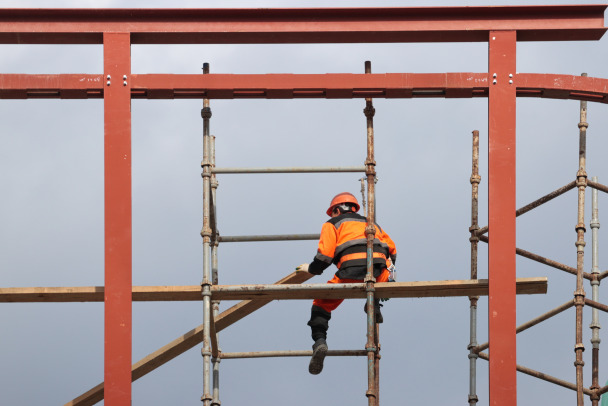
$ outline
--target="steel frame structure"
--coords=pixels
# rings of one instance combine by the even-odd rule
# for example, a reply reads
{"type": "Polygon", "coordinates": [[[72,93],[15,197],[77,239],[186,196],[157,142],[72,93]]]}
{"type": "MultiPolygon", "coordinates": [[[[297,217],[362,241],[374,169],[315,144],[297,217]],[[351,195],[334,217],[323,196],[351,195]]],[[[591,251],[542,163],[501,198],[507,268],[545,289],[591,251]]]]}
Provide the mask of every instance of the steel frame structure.
{"type": "MultiPolygon", "coordinates": [[[[600,226],[598,214],[598,190],[608,193],[608,187],[597,182],[597,176],[588,181],[586,167],[587,101],[581,100],[580,105],[578,168],[576,179],[568,184],[541,197],[516,211],[516,218],[552,200],[573,189],[578,188],[577,224],[576,228],[577,266],[574,268],[516,247],[516,254],[576,276],[576,286],[573,299],[517,327],[516,332],[519,333],[539,324],[573,307],[576,309],[575,354],[576,382],[572,383],[520,365],[516,367],[517,371],[575,391],[577,395],[577,406],[583,406],[585,395],[589,396],[593,406],[598,406],[601,395],[608,392],[608,386],[599,386],[599,328],[599,309],[608,313],[608,306],[599,302],[599,284],[608,275],[608,271],[600,273],[598,262],[599,249],[597,232],[600,226]],[[590,388],[584,387],[583,374],[583,352],[585,348],[583,341],[583,309],[585,305],[592,307],[592,321],[590,326],[592,333],[592,375],[590,388]],[[586,187],[592,187],[592,217],[590,223],[592,231],[592,273],[584,272],[583,260],[584,255],[586,223],[584,215],[586,187]],[[583,284],[584,279],[589,280],[592,287],[592,299],[586,299],[583,284]]],[[[472,185],[470,241],[471,245],[471,280],[477,279],[478,253],[478,241],[489,243],[490,239],[485,234],[489,231],[489,227],[478,227],[478,190],[481,179],[479,172],[479,131],[473,131],[472,170],[470,181],[472,185]]],[[[470,296],[470,342],[469,346],[470,372],[469,405],[476,405],[478,400],[476,392],[476,359],[481,358],[489,361],[491,356],[482,352],[490,347],[489,342],[477,344],[477,305],[478,297],[470,296]]]]}
{"type": "Polygon", "coordinates": [[[457,98],[487,97],[489,109],[489,226],[493,231],[489,251],[489,341],[493,344],[489,370],[490,404],[494,406],[516,405],[515,284],[515,105],[516,97],[566,98],[608,103],[608,79],[564,75],[515,73],[516,41],[600,40],[604,33],[604,5],[567,6],[527,6],[412,8],[246,9],[185,10],[145,9],[0,9],[0,44],[104,44],[104,72],[100,74],[70,74],[48,75],[0,74],[0,99],[40,98],[104,98],[105,125],[105,403],[114,406],[131,404],[131,133],[130,99],[135,98],[394,98],[435,97],[457,98]],[[130,67],[130,44],[271,43],[456,42],[489,42],[488,73],[429,74],[215,75],[132,74],[130,67]]]}

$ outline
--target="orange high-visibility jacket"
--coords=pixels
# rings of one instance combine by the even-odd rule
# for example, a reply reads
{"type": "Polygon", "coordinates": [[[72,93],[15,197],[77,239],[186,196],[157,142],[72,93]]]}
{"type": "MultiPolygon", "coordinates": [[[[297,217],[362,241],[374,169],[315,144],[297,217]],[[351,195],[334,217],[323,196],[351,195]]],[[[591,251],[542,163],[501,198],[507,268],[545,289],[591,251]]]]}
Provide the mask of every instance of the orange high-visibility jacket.
{"type": "MultiPolygon", "coordinates": [[[[354,212],[349,212],[330,219],[323,225],[317,253],[309,268],[309,273],[319,274],[333,263],[338,267],[336,274],[340,279],[364,279],[367,271],[367,241],[365,233],[367,222],[366,218],[354,212]]],[[[379,276],[382,271],[390,265],[389,259],[395,264],[397,253],[395,243],[383,229],[376,224],[376,232],[373,244],[373,253],[374,277],[379,276]]]]}

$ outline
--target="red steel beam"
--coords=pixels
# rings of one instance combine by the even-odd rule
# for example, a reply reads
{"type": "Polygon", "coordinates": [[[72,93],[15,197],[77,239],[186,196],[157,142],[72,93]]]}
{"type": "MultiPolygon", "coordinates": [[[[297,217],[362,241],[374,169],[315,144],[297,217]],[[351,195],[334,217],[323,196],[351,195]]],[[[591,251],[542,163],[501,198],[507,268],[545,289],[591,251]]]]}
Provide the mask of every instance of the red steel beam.
{"type": "Polygon", "coordinates": [[[0,9],[0,43],[21,44],[27,43],[60,44],[74,43],[102,44],[104,32],[131,32],[132,44],[243,43],[376,43],[399,42],[485,42],[490,30],[517,30],[517,41],[598,40],[605,33],[604,20],[605,5],[550,5],[544,6],[415,7],[411,8],[328,8],[236,9],[0,9]]]}
{"type": "Polygon", "coordinates": [[[104,308],[104,362],[105,404],[109,406],[131,406],[132,310],[131,294],[132,284],[131,167],[131,137],[130,88],[129,84],[130,68],[130,44],[129,33],[106,33],[104,37],[104,71],[110,78],[104,93],[104,115],[105,131],[104,152],[105,208],[105,285],[104,308]],[[124,85],[123,75],[128,76],[124,85]]]}
{"type": "Polygon", "coordinates": [[[515,406],[517,402],[516,377],[516,243],[515,225],[516,203],[515,199],[516,187],[516,151],[515,147],[516,131],[516,85],[514,84],[516,67],[516,33],[512,31],[492,31],[489,40],[489,74],[492,80],[489,90],[488,103],[488,218],[491,235],[488,255],[489,271],[489,294],[488,298],[489,338],[491,353],[489,368],[489,397],[491,406],[515,406]]]}
{"type": "MultiPolygon", "coordinates": [[[[198,75],[166,74],[133,74],[130,79],[131,97],[139,99],[231,98],[363,98],[367,97],[384,98],[411,98],[428,97],[464,98],[488,96],[488,73],[389,73],[385,74],[220,74],[198,75]]],[[[104,76],[99,74],[62,74],[58,75],[28,74],[0,74],[0,99],[54,98],[69,99],[102,98],[106,85],[104,76]]],[[[518,97],[530,97],[586,100],[594,102],[608,103],[608,79],[568,75],[520,73],[513,76],[518,97]]]]}

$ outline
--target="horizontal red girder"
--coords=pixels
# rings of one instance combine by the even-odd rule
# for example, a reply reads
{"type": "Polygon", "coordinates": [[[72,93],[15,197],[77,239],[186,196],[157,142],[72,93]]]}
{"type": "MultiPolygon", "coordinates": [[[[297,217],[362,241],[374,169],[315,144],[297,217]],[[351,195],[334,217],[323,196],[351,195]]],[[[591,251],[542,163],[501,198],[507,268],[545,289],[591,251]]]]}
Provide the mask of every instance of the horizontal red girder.
{"type": "MultiPolygon", "coordinates": [[[[298,98],[405,98],[438,97],[455,98],[488,97],[488,73],[379,73],[373,74],[210,74],[206,75],[168,74],[135,74],[128,78],[131,85],[131,98],[138,99],[211,98],[216,99],[251,98],[283,99],[298,98]]],[[[20,74],[0,74],[0,99],[53,98],[102,98],[107,84],[107,79],[104,75],[76,74],[44,75],[20,74]]],[[[608,79],[567,75],[519,73],[513,77],[518,97],[532,97],[586,100],[608,104],[608,79]]],[[[111,78],[111,86],[123,86],[123,78],[111,78]]]]}
{"type": "Polygon", "coordinates": [[[392,42],[472,42],[487,41],[489,30],[517,30],[517,41],[584,40],[598,40],[604,33],[604,11],[607,5],[559,5],[555,6],[515,6],[372,8],[206,9],[0,9],[0,43],[79,43],[101,44],[103,32],[130,32],[132,44],[241,43],[369,43],[392,42]]]}

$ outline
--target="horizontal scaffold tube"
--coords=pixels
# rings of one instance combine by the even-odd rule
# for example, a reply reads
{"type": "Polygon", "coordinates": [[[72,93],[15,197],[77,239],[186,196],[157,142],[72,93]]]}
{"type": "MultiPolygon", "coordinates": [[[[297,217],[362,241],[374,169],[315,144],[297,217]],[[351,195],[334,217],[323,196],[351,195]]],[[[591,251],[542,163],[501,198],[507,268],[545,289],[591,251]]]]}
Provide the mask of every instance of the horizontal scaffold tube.
{"type": "Polygon", "coordinates": [[[352,167],[287,167],[265,168],[213,168],[211,172],[217,174],[251,174],[274,173],[323,173],[346,172],[365,172],[365,166],[356,166],[352,167]]]}
{"type": "MultiPolygon", "coordinates": [[[[268,300],[348,298],[366,298],[366,283],[347,283],[345,284],[294,284],[216,285],[211,286],[212,300],[268,300]]],[[[404,282],[384,282],[375,284],[376,297],[385,298],[480,296],[488,296],[488,279],[477,280],[455,280],[404,282]]],[[[56,288],[50,287],[0,288],[0,302],[104,302],[104,287],[96,287],[78,287],[56,288]]],[[[201,285],[190,286],[134,286],[132,290],[132,301],[201,301],[201,285]]],[[[547,277],[536,277],[534,278],[520,278],[516,280],[518,294],[543,294],[547,292],[547,277]]]]}
{"type": "Polygon", "coordinates": [[[219,236],[219,242],[253,242],[276,241],[281,241],[304,240],[317,240],[320,238],[320,234],[288,234],[284,235],[263,235],[241,236],[219,236]]]}
{"type": "MultiPolygon", "coordinates": [[[[294,350],[296,351],[268,351],[246,352],[242,352],[220,353],[220,359],[260,358],[277,357],[308,357],[312,356],[313,350],[306,350],[300,351],[294,350]]],[[[367,350],[330,350],[325,354],[328,356],[367,356],[367,350]]]]}

